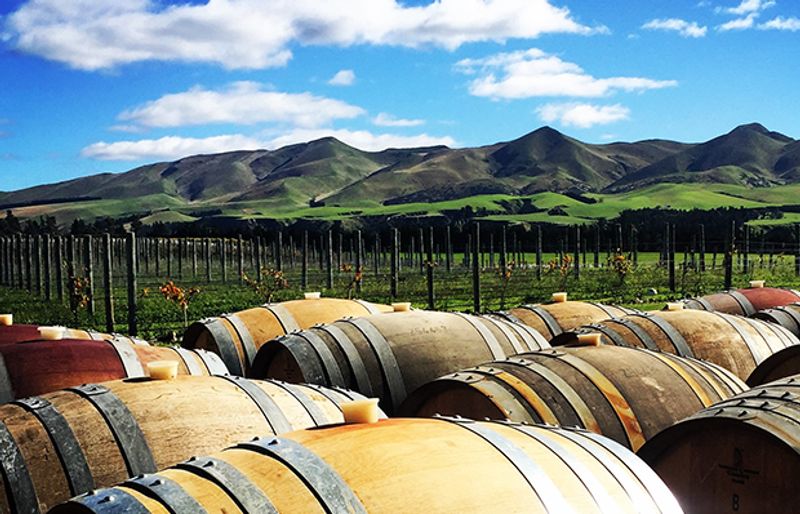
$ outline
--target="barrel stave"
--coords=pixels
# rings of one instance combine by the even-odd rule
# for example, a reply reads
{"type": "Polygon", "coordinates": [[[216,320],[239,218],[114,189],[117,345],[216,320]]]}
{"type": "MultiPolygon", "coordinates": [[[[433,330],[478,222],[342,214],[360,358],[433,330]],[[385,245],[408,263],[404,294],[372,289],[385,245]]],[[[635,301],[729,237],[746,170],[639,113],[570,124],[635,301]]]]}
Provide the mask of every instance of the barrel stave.
{"type": "Polygon", "coordinates": [[[251,376],[250,367],[258,349],[268,341],[285,334],[302,329],[306,329],[318,323],[329,323],[347,316],[363,316],[379,312],[390,312],[392,307],[362,301],[331,298],[294,300],[261,306],[196,322],[189,326],[183,336],[182,346],[186,348],[201,348],[219,354],[233,375],[251,376]]]}
{"type": "Polygon", "coordinates": [[[515,330],[508,322],[457,313],[426,311],[410,311],[341,320],[278,338],[261,348],[253,366],[253,375],[298,383],[303,382],[337,386],[330,379],[335,376],[346,387],[367,395],[381,398],[383,408],[389,411],[396,409],[410,392],[435,377],[459,368],[514,354],[521,348],[547,348],[549,344],[533,332],[515,330]]]}
{"type": "Polygon", "coordinates": [[[629,448],[636,449],[664,428],[714,403],[744,391],[747,387],[727,371],[700,361],[641,349],[601,346],[561,347],[557,350],[533,352],[467,369],[439,378],[417,389],[400,408],[400,415],[429,416],[436,412],[473,418],[507,419],[517,422],[541,421],[562,426],[578,426],[604,435],[629,448]]]}
{"type": "MultiPolygon", "coordinates": [[[[422,505],[430,513],[469,512],[609,512],[634,513],[680,512],[680,507],[661,481],[629,451],[602,437],[580,431],[560,428],[439,418],[435,419],[392,419],[364,425],[346,425],[317,430],[298,431],[279,438],[264,438],[240,445],[196,462],[215,462],[238,473],[253,487],[252,494],[263,498],[261,512],[270,504],[276,512],[341,512],[364,513],[404,512],[422,505]]],[[[239,511],[223,498],[217,498],[213,489],[188,484],[184,490],[196,493],[195,499],[210,512],[239,511]]],[[[110,512],[108,503],[93,502],[93,508],[79,509],[84,499],[78,498],[53,510],[53,514],[110,512]]],[[[189,477],[173,471],[190,469],[191,462],[158,474],[181,484],[189,477]]],[[[126,484],[101,492],[102,498],[130,490],[126,484]]],[[[248,499],[228,490],[228,495],[243,503],[248,499]]]]}
{"type": "Polygon", "coordinates": [[[795,512],[797,498],[796,483],[787,477],[800,476],[800,404],[797,400],[800,376],[794,376],[757,387],[714,405],[664,430],[640,449],[639,453],[673,490],[680,501],[691,512],[720,512],[734,510],[749,512],[795,512]]]}
{"type": "MultiPolygon", "coordinates": [[[[342,410],[336,402],[363,397],[351,392],[326,391],[315,387],[220,376],[216,377],[184,377],[166,381],[139,379],[108,382],[100,386],[88,386],[50,393],[36,400],[0,405],[0,422],[11,434],[13,444],[23,456],[23,464],[30,472],[35,500],[42,511],[73,495],[88,490],[80,487],[80,468],[68,453],[60,452],[52,433],[48,433],[40,417],[22,404],[35,406],[48,402],[64,420],[64,425],[74,438],[77,455],[84,460],[90,487],[110,485],[142,472],[147,473],[176,464],[193,454],[208,453],[253,437],[307,427],[342,422],[342,410]],[[134,453],[135,433],[141,433],[139,450],[134,453]],[[101,401],[100,397],[113,399],[122,407],[113,407],[108,399],[101,401]]],[[[8,504],[9,498],[4,496],[0,501],[8,504]]],[[[3,490],[7,495],[18,488],[3,490]]]]}

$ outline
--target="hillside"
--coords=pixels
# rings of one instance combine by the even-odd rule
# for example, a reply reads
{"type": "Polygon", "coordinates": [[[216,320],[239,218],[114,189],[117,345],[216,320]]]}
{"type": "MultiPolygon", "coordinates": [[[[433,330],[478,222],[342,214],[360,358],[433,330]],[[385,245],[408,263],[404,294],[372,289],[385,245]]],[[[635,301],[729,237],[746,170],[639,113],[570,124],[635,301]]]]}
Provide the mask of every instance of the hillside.
{"type": "Polygon", "coordinates": [[[798,146],[796,141],[784,135],[769,131],[759,123],[739,126],[727,134],[668,156],[622,178],[607,188],[611,191],[633,190],[657,183],[720,183],[744,185],[754,187],[763,187],[794,182],[791,177],[797,176],[799,160],[798,146]]]}
{"type": "Polygon", "coordinates": [[[0,194],[0,205],[27,217],[57,212],[58,218],[133,215],[151,216],[161,210],[181,211],[180,216],[160,215],[146,220],[188,220],[214,212],[240,217],[299,216],[313,206],[315,215],[323,212],[318,209],[374,209],[383,206],[445,202],[481,196],[528,197],[543,192],[577,195],[633,193],[664,184],[713,184],[752,188],[765,188],[800,183],[800,142],[756,124],[748,124],[704,143],[692,144],[664,140],[587,144],[546,126],[516,139],[481,147],[453,149],[445,147],[390,149],[379,152],[365,152],[330,137],[272,150],[242,151],[186,157],[173,162],[152,163],[117,175],[107,173],[0,194]]]}

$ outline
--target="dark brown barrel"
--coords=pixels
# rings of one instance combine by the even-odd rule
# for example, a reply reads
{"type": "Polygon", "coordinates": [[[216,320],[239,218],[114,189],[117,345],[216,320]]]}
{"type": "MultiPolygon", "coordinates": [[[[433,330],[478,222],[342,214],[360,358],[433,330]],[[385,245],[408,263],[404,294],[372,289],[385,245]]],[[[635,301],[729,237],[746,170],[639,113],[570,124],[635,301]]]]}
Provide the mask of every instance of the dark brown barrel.
{"type": "Polygon", "coordinates": [[[549,340],[563,332],[568,331],[609,318],[619,317],[635,311],[617,306],[593,302],[573,301],[566,301],[547,304],[529,304],[514,308],[504,312],[495,313],[509,320],[522,323],[536,330],[549,340]]]}
{"type": "Polygon", "coordinates": [[[169,467],[194,455],[217,451],[227,446],[259,436],[344,421],[338,404],[361,396],[345,391],[245,379],[240,377],[218,376],[214,377],[181,377],[167,381],[135,380],[106,382],[98,385],[85,385],[0,406],[0,470],[4,478],[0,496],[0,512],[39,513],[71,497],[99,487],[109,486],[131,477],[169,467]]]}
{"type": "Polygon", "coordinates": [[[727,370],[707,362],[647,350],[601,345],[595,346],[565,347],[522,354],[447,375],[424,385],[411,394],[400,410],[400,416],[459,415],[474,419],[504,419],[519,422],[581,427],[606,436],[635,451],[649,438],[670,425],[717,402],[744,391],[747,386],[727,370]]]}
{"type": "MultiPolygon", "coordinates": [[[[0,326],[0,344],[15,343],[42,339],[39,331],[40,325],[14,323],[8,326],[0,326]]],[[[68,328],[64,328],[63,339],[103,340],[118,339],[128,340],[131,344],[148,345],[147,341],[141,339],[119,334],[109,334],[87,330],[68,328]]]]}
{"type": "Polygon", "coordinates": [[[639,450],[639,454],[662,478],[676,495],[686,512],[709,513],[735,512],[772,513],[796,513],[800,502],[797,480],[800,473],[800,377],[796,376],[760,386],[704,410],[659,433],[639,450]]]}
{"type": "Polygon", "coordinates": [[[574,332],[566,332],[550,341],[553,346],[576,343],[578,332],[601,332],[603,343],[644,348],[710,361],[731,371],[744,381],[757,365],[774,353],[788,346],[800,343],[797,337],[778,325],[752,319],[715,312],[684,309],[675,311],[661,311],[649,313],[636,313],[586,326],[574,332]]]}
{"type": "Polygon", "coordinates": [[[800,301],[800,293],[790,289],[763,287],[752,287],[739,289],[717,293],[701,297],[689,299],[684,301],[686,308],[720,312],[745,316],[750,316],[759,311],[800,301]]]}
{"type": "Polygon", "coordinates": [[[795,375],[800,374],[800,345],[794,345],[781,350],[772,355],[758,365],[753,371],[746,381],[749,387],[754,387],[795,375]]]}
{"type": "Polygon", "coordinates": [[[227,369],[217,355],[201,350],[131,344],[128,339],[88,340],[63,339],[59,340],[42,340],[0,345],[0,401],[6,402],[19,398],[38,395],[81,384],[126,378],[147,377],[147,364],[152,361],[171,360],[179,362],[178,373],[182,375],[198,375],[227,374],[227,369]]]}
{"type": "Polygon", "coordinates": [[[778,324],[782,326],[791,332],[796,336],[800,337],[800,303],[794,303],[785,305],[759,311],[753,315],[754,318],[778,324]]]}
{"type": "Polygon", "coordinates": [[[296,300],[266,305],[230,314],[204,319],[189,326],[183,337],[182,346],[186,348],[201,348],[219,354],[232,374],[243,376],[249,376],[249,368],[260,346],[271,339],[293,331],[306,329],[316,324],[330,322],[349,316],[364,316],[393,310],[390,306],[370,303],[364,301],[329,298],[296,300]]]}
{"type": "Polygon", "coordinates": [[[526,326],[492,318],[456,313],[417,310],[346,319],[277,338],[261,347],[253,365],[253,376],[275,378],[288,381],[345,387],[379,399],[385,411],[391,412],[399,406],[409,393],[421,385],[441,375],[493,359],[499,359],[522,352],[550,347],[540,334],[526,326]]]}
{"type": "Polygon", "coordinates": [[[53,510],[51,514],[145,512],[279,512],[283,514],[327,513],[378,514],[419,511],[442,513],[649,513],[681,513],[680,507],[664,484],[634,454],[610,440],[589,432],[572,429],[441,418],[437,419],[391,419],[364,425],[350,425],[294,432],[281,437],[267,437],[239,445],[212,456],[186,462],[152,476],[78,498],[53,510]]]}

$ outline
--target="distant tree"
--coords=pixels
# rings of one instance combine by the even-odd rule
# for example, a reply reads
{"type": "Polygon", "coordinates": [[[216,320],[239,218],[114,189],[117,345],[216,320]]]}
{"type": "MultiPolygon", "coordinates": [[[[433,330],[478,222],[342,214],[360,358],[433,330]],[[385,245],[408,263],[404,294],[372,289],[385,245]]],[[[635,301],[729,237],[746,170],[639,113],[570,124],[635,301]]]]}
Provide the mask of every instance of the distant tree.
{"type": "Polygon", "coordinates": [[[13,213],[11,209],[6,210],[6,217],[2,220],[4,223],[4,229],[9,232],[17,233],[21,232],[21,226],[19,220],[13,213]]]}
{"type": "Polygon", "coordinates": [[[80,218],[76,218],[73,222],[71,226],[70,233],[74,235],[80,235],[88,233],[88,227],[86,223],[80,218]]]}
{"type": "Polygon", "coordinates": [[[140,233],[143,226],[143,225],[140,219],[136,218],[130,224],[130,230],[135,233],[140,233]]]}
{"type": "Polygon", "coordinates": [[[44,232],[48,234],[58,234],[58,225],[54,216],[44,216],[41,222],[42,227],[44,232]]]}

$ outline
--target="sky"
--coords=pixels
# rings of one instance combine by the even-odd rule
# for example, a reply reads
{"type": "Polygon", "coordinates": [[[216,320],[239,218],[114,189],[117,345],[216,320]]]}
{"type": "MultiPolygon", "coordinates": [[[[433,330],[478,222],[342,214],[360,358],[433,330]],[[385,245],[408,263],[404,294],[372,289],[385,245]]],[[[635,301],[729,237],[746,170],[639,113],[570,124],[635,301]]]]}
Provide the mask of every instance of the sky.
{"type": "Polygon", "coordinates": [[[436,0],[191,0],[1,0],[0,5],[0,192],[104,172],[121,172],[146,163],[174,160],[187,155],[284,146],[330,135],[363,150],[443,144],[453,147],[477,146],[512,140],[547,124],[585,142],[599,143],[661,138],[690,142],[705,141],[753,121],[800,139],[800,0],[436,0]]]}

